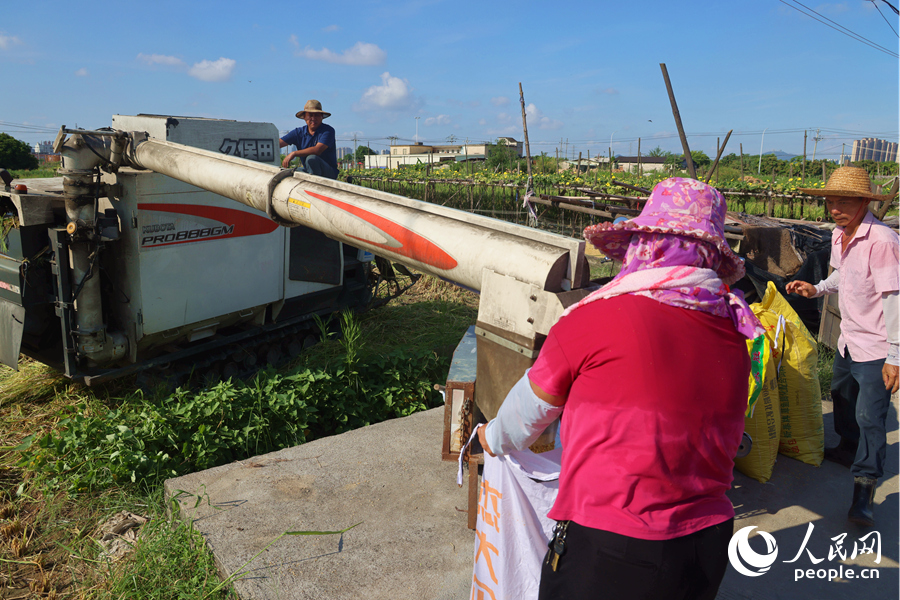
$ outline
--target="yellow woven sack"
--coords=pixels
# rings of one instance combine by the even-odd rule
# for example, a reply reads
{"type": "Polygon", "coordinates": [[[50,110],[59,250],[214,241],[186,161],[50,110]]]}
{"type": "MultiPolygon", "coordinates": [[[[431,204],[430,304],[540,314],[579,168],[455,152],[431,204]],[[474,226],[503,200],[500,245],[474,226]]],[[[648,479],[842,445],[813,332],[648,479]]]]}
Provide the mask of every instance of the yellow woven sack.
{"type": "Polygon", "coordinates": [[[760,304],[765,309],[784,317],[786,321],[784,351],[778,376],[779,394],[782,425],[779,452],[818,467],[824,458],[824,431],[822,415],[821,390],[817,374],[817,344],[796,313],[778,292],[773,282],[769,282],[766,293],[760,304]]]}
{"type": "Polygon", "coordinates": [[[771,354],[768,340],[765,335],[761,335],[752,340],[747,340],[747,345],[751,360],[751,368],[749,376],[748,391],[748,401],[745,416],[752,417],[754,412],[755,406],[761,391],[765,375],[765,368],[771,354]]]}
{"type": "MultiPolygon", "coordinates": [[[[771,340],[767,335],[766,341],[770,343],[764,344],[762,383],[759,387],[759,394],[750,416],[745,416],[745,431],[752,439],[751,451],[747,456],[735,459],[735,465],[740,472],[763,483],[771,478],[778,451],[781,429],[780,407],[778,393],[777,371],[771,350],[771,340]]],[[[774,317],[777,324],[777,316],[768,311],[763,311],[774,317]]],[[[774,339],[775,330],[771,332],[774,339]]]]}

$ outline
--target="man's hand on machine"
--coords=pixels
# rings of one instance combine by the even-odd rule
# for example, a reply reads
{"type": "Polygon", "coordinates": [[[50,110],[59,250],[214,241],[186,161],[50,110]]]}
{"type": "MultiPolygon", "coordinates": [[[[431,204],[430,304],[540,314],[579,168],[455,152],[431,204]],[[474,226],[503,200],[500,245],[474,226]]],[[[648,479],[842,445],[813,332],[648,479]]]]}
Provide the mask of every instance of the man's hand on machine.
{"type": "Polygon", "coordinates": [[[492,456],[507,454],[511,451],[524,449],[533,444],[548,425],[558,418],[562,411],[567,398],[548,394],[530,381],[527,370],[522,378],[515,384],[506,397],[495,419],[491,420],[486,426],[479,429],[477,435],[484,450],[492,456]]]}

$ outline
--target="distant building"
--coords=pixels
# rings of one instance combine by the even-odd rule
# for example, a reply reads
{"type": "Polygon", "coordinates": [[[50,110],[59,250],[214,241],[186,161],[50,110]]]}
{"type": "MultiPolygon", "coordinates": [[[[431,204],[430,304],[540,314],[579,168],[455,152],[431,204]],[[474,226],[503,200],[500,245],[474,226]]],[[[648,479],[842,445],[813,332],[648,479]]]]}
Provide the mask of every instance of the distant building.
{"type": "Polygon", "coordinates": [[[349,147],[337,147],[336,150],[338,161],[348,155],[353,155],[353,149],[349,147]]]}
{"type": "Polygon", "coordinates": [[[43,141],[34,145],[32,149],[33,154],[37,155],[46,154],[53,154],[53,141],[43,141]]]}
{"type": "Polygon", "coordinates": [[[865,138],[853,142],[851,154],[851,162],[856,162],[865,160],[869,160],[877,162],[897,162],[898,142],[889,142],[875,138],[865,138]]]}
{"type": "MultiPolygon", "coordinates": [[[[644,156],[640,157],[634,156],[617,156],[616,161],[621,169],[626,172],[638,172],[640,163],[640,172],[661,171],[667,167],[665,166],[666,157],[658,157],[644,156]]],[[[683,159],[680,162],[684,169],[686,165],[683,159]]]]}
{"type": "Polygon", "coordinates": [[[366,157],[365,168],[393,168],[404,164],[433,163],[470,160],[485,160],[497,146],[503,145],[515,148],[517,157],[521,157],[523,152],[523,144],[510,137],[498,138],[497,143],[479,143],[440,145],[429,145],[419,141],[413,144],[391,145],[390,152],[382,155],[371,155],[366,157]]]}

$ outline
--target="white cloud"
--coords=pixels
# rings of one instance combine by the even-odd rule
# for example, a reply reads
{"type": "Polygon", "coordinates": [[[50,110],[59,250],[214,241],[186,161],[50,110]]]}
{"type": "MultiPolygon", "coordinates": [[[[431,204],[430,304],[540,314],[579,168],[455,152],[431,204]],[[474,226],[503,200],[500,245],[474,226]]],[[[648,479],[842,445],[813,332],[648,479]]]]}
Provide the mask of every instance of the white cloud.
{"type": "Polygon", "coordinates": [[[322,29],[322,31],[327,33],[339,31],[340,27],[336,24],[332,24],[322,29]]]}
{"type": "Polygon", "coordinates": [[[485,131],[485,133],[493,137],[496,136],[510,136],[521,135],[522,132],[523,131],[515,126],[509,126],[501,128],[490,128],[485,131]]]}
{"type": "Polygon", "coordinates": [[[442,114],[435,117],[430,117],[425,119],[424,123],[426,126],[437,125],[447,125],[451,124],[451,118],[447,115],[442,114]]]}
{"type": "Polygon", "coordinates": [[[414,107],[416,103],[410,92],[407,80],[391,76],[389,72],[384,72],[381,76],[382,84],[369,87],[363,94],[356,108],[360,110],[374,109],[397,110],[414,107]]]}
{"type": "Polygon", "coordinates": [[[188,71],[189,75],[202,81],[213,82],[225,81],[230,79],[237,61],[227,58],[221,57],[215,61],[204,60],[193,65],[188,71]]]}
{"type": "Polygon", "coordinates": [[[183,61],[177,57],[164,55],[154,54],[146,55],[142,53],[139,53],[136,58],[148,65],[159,65],[180,67],[186,65],[183,61]]]}
{"type": "Polygon", "coordinates": [[[482,118],[480,120],[479,118],[478,124],[481,126],[485,126],[487,123],[486,119],[482,118]]]}
{"type": "Polygon", "coordinates": [[[561,128],[563,124],[562,122],[545,116],[533,103],[526,106],[526,110],[527,122],[531,125],[535,125],[540,129],[555,130],[561,128]]]}
{"type": "Polygon", "coordinates": [[[835,4],[825,3],[826,4],[821,4],[816,7],[816,11],[821,13],[826,12],[837,14],[843,13],[849,11],[850,9],[847,3],[839,3],[835,4]]]}
{"type": "MultiPolygon", "coordinates": [[[[299,50],[294,54],[313,60],[321,60],[330,63],[352,65],[378,65],[383,64],[386,58],[387,53],[374,44],[361,42],[357,42],[354,46],[339,54],[325,48],[321,50],[315,50],[308,46],[304,50],[299,50]]],[[[292,42],[297,41],[292,35],[292,42]]]]}
{"type": "Polygon", "coordinates": [[[502,112],[497,115],[497,120],[502,121],[509,121],[511,116],[504,112],[502,112]]]}
{"type": "Polygon", "coordinates": [[[14,45],[21,44],[21,40],[17,37],[13,36],[9,36],[3,33],[0,33],[0,49],[4,50],[9,48],[14,45]]]}
{"type": "Polygon", "coordinates": [[[87,69],[85,68],[81,68],[75,72],[75,75],[81,77],[85,77],[89,74],[87,69]]]}
{"type": "Polygon", "coordinates": [[[508,97],[502,96],[492,97],[490,101],[493,106],[498,107],[505,106],[509,104],[510,100],[508,97]]]}

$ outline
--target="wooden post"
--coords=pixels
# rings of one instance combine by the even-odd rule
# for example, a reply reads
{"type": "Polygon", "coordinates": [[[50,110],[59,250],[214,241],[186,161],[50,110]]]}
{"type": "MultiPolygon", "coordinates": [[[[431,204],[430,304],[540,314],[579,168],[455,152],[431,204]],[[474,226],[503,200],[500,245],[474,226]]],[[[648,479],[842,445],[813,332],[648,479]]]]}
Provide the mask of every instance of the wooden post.
{"type": "Polygon", "coordinates": [[[559,148],[556,148],[556,173],[559,173],[559,148]]]}
{"type": "Polygon", "coordinates": [[[660,63],[660,65],[667,89],[677,128],[682,143],[685,159],[689,174],[692,178],[696,179],[696,172],[682,123],[665,63],[660,63]]]}
{"type": "Polygon", "coordinates": [[[805,130],[804,133],[803,158],[802,164],[802,168],[801,185],[805,185],[806,160],[807,148],[807,133],[805,130]]]}
{"type": "Polygon", "coordinates": [[[772,217],[774,213],[774,197],[773,188],[774,184],[775,170],[774,166],[773,166],[768,194],[768,197],[766,211],[766,217],[772,217]]]}
{"type": "Polygon", "coordinates": [[[824,183],[827,179],[826,168],[826,163],[824,159],[823,158],[822,165],[822,179],[824,183]]]}
{"type": "Polygon", "coordinates": [[[743,181],[744,172],[743,171],[743,158],[742,143],[739,145],[740,149],[740,180],[743,181]]]}
{"type": "Polygon", "coordinates": [[[641,151],[641,139],[639,136],[638,141],[638,151],[637,155],[638,163],[638,176],[642,178],[642,174],[641,151]]]}

